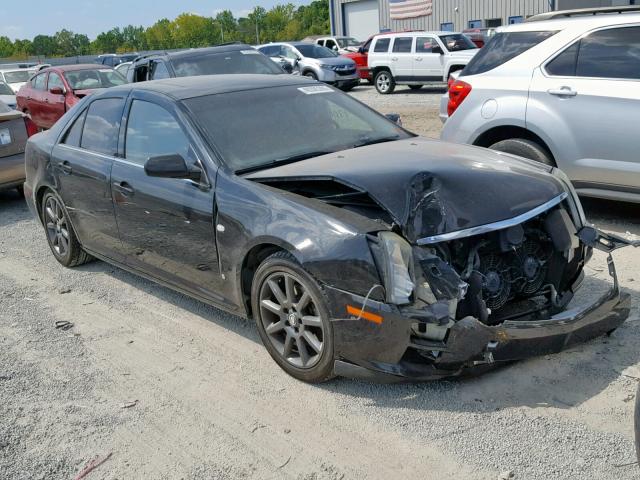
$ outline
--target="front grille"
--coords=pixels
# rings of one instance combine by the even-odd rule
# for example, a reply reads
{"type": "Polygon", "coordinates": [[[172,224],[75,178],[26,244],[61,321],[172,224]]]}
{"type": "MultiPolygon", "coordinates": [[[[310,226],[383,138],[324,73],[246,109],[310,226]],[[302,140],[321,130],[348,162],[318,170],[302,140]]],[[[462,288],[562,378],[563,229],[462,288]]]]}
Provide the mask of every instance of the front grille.
{"type": "Polygon", "coordinates": [[[346,76],[355,74],[356,70],[355,68],[351,68],[353,69],[339,71],[335,72],[339,75],[344,76],[346,76]]]}

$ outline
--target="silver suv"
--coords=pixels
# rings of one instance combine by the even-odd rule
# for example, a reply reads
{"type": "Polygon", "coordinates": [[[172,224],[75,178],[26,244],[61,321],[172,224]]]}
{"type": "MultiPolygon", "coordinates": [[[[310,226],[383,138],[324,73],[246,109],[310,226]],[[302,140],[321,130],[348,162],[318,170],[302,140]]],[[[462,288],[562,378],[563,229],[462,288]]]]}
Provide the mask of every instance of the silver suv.
{"type": "Polygon", "coordinates": [[[460,74],[457,80],[450,85],[448,102],[441,102],[441,118],[446,120],[441,136],[443,140],[487,147],[557,166],[566,172],[580,195],[635,202],[640,202],[640,159],[638,151],[638,120],[640,113],[640,16],[638,7],[615,8],[556,12],[533,17],[523,24],[498,29],[497,33],[460,74]]]}
{"type": "Polygon", "coordinates": [[[355,62],[352,59],[340,56],[328,48],[310,42],[282,42],[280,43],[272,43],[256,47],[259,51],[268,56],[274,61],[282,66],[289,64],[293,68],[293,72],[305,76],[333,85],[344,91],[348,91],[358,85],[360,81],[355,62]]]}

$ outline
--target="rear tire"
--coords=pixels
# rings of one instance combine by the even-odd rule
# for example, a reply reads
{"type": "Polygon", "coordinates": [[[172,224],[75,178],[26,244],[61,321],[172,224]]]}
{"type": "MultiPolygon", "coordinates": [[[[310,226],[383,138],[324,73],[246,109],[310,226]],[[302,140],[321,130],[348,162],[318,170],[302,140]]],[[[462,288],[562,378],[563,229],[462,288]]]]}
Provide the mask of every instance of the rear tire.
{"type": "Polygon", "coordinates": [[[390,71],[385,70],[381,70],[375,75],[374,84],[377,92],[384,95],[393,93],[395,89],[396,84],[393,76],[390,71]]]}
{"type": "Polygon", "coordinates": [[[252,308],[259,334],[265,347],[273,359],[286,373],[299,380],[312,383],[323,382],[333,377],[334,361],[334,342],[331,322],[325,295],[317,281],[296,262],[295,258],[286,252],[277,252],[266,259],[258,268],[253,279],[251,292],[252,308]]]}
{"type": "Polygon", "coordinates": [[[535,142],[527,139],[517,138],[513,138],[494,143],[489,148],[493,150],[499,151],[519,156],[529,159],[551,166],[555,166],[554,161],[549,153],[541,146],[535,142]]]}
{"type": "Polygon", "coordinates": [[[412,90],[419,90],[424,86],[422,85],[409,85],[409,88],[412,90]]]}
{"type": "Polygon", "coordinates": [[[93,258],[83,250],[76,236],[63,203],[61,199],[50,190],[43,197],[41,206],[42,212],[42,217],[49,246],[54,256],[59,263],[66,267],[73,267],[81,265],[90,261],[93,258]]]}

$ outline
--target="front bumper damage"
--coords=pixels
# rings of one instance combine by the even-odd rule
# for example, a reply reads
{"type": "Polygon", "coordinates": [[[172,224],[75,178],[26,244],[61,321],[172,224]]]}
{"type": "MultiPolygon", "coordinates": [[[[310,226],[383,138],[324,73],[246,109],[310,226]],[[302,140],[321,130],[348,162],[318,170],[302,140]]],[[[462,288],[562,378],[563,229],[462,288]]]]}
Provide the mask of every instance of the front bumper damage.
{"type": "MultiPolygon", "coordinates": [[[[589,246],[608,253],[607,263],[612,285],[607,292],[586,305],[566,310],[539,320],[508,320],[496,326],[489,326],[472,317],[466,317],[452,325],[442,342],[426,341],[412,334],[412,319],[403,315],[397,306],[370,300],[341,290],[326,288],[334,318],[332,322],[335,341],[335,373],[342,376],[380,381],[429,380],[458,375],[482,365],[513,361],[557,352],[615,330],[626,320],[630,311],[630,296],[620,291],[611,251],[628,245],[639,246],[638,242],[633,242],[589,228],[583,228],[578,235],[582,242],[589,246]],[[381,321],[372,322],[360,315],[346,317],[345,305],[354,305],[381,321]],[[421,352],[435,354],[435,360],[427,360],[427,356],[421,357],[421,352]]],[[[582,282],[578,280],[571,290],[576,291],[582,282]]]]}

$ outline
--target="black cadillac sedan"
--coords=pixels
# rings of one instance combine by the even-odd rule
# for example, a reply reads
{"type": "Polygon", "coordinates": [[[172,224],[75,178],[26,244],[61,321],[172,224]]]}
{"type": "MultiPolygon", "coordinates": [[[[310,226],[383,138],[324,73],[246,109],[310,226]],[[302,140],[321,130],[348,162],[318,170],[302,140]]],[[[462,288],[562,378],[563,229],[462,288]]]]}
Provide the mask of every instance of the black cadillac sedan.
{"type": "Polygon", "coordinates": [[[587,227],[579,201],[567,178],[557,169],[487,150],[419,138],[354,99],[326,85],[290,76],[220,76],[172,79],[120,86],[85,98],[50,130],[32,137],[27,146],[25,196],[44,229],[53,255],[63,266],[74,267],[96,257],[228,311],[254,319],[266,349],[285,371],[303,381],[318,382],[334,376],[427,379],[459,374],[469,367],[554,352],[617,328],[629,314],[629,298],[620,294],[612,261],[608,262],[612,288],[588,304],[568,309],[594,247],[610,252],[628,242],[587,227]]]}

